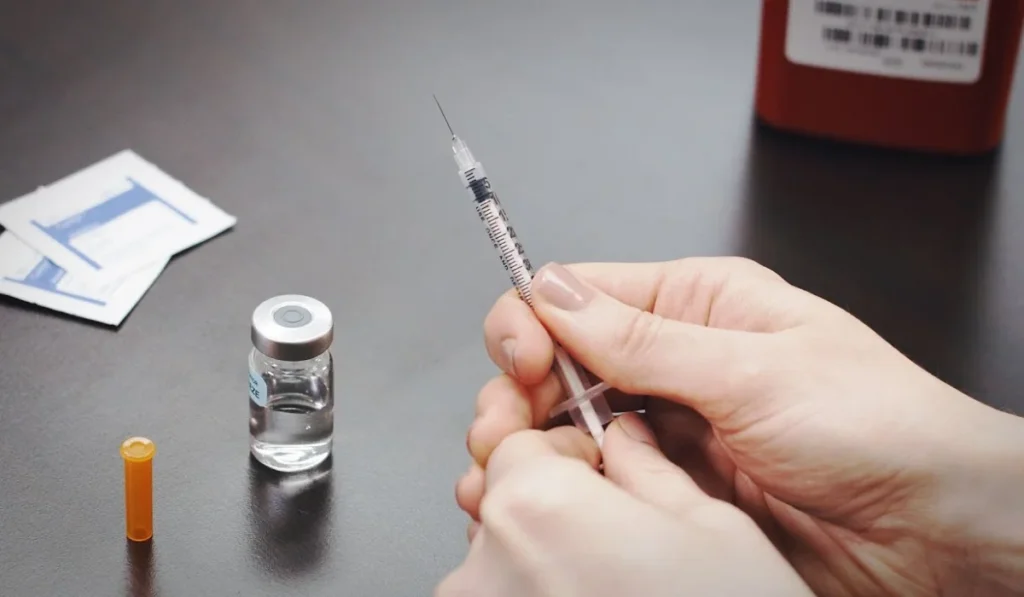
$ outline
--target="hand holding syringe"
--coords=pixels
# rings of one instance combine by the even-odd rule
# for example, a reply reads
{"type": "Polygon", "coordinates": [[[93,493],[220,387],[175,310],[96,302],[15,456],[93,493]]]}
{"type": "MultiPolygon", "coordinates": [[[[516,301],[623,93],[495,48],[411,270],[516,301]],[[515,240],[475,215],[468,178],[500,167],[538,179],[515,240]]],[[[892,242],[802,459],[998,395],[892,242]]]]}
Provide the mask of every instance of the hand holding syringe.
{"type": "MultiPolygon", "coordinates": [[[[531,284],[534,272],[529,260],[494,191],[481,163],[475,160],[467,145],[455,135],[445,116],[445,121],[452,135],[453,150],[460,178],[474,199],[479,217],[486,227],[490,238],[522,300],[533,308],[531,284]]],[[[554,370],[568,399],[552,411],[549,416],[554,417],[568,411],[575,425],[592,436],[599,446],[603,445],[604,427],[614,416],[603,394],[609,387],[602,382],[595,385],[585,370],[556,343],[554,347],[554,370]]],[[[438,107],[444,117],[443,111],[438,101],[438,107]]]]}

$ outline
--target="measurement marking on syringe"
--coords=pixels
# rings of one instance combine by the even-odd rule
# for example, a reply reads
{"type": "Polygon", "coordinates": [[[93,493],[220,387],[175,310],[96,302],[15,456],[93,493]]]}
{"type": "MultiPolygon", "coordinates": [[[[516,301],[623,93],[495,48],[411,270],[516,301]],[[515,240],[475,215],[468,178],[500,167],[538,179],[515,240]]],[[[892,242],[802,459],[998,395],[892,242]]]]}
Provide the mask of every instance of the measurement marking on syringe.
{"type": "Polygon", "coordinates": [[[514,230],[507,226],[507,217],[496,216],[495,211],[499,214],[504,213],[497,207],[498,203],[496,196],[492,200],[482,203],[478,203],[478,213],[487,226],[488,232],[494,246],[498,250],[501,261],[516,288],[527,304],[532,304],[531,283],[532,279],[530,262],[525,258],[521,244],[514,240],[515,236],[514,230]]]}

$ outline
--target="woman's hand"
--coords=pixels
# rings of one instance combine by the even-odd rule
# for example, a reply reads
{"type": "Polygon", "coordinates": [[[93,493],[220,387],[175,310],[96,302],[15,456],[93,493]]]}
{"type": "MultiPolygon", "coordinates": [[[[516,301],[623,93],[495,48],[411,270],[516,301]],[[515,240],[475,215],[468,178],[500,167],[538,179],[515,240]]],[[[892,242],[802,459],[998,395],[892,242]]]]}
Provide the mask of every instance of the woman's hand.
{"type": "Polygon", "coordinates": [[[970,590],[982,595],[1024,589],[1024,510],[1017,506],[1024,476],[1024,432],[1019,419],[985,407],[923,371],[844,310],[790,285],[769,270],[746,260],[725,258],[649,264],[598,264],[544,268],[533,281],[535,313],[511,292],[500,299],[484,325],[490,357],[506,372],[482,390],[467,443],[476,463],[457,486],[458,503],[476,520],[485,488],[483,468],[503,438],[523,429],[545,426],[548,410],[565,398],[551,372],[552,336],[587,368],[619,390],[617,409],[644,408],[663,451],[711,495],[738,506],[757,521],[816,593],[831,595],[938,595],[970,590]]]}
{"type": "Polygon", "coordinates": [[[732,506],[706,496],[684,472],[667,460],[657,447],[655,438],[637,414],[623,415],[608,428],[603,455],[605,478],[594,470],[602,458],[592,440],[572,427],[559,427],[546,432],[523,430],[506,437],[491,455],[483,478],[487,492],[480,508],[481,523],[473,532],[472,546],[464,564],[443,581],[434,594],[438,597],[478,596],[499,597],[555,596],[564,597],[672,596],[685,595],[715,596],[756,595],[768,597],[812,597],[812,593],[748,516],[732,506]]]}

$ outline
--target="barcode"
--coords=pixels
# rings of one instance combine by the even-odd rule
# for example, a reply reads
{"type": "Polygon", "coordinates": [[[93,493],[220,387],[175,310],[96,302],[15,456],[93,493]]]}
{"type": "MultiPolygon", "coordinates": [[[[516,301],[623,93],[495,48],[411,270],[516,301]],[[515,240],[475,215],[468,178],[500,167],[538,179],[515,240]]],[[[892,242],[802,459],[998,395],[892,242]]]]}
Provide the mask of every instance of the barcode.
{"type": "Polygon", "coordinates": [[[855,16],[859,11],[857,6],[840,2],[822,1],[816,2],[816,9],[819,13],[837,16],[855,16]]]}
{"type": "Polygon", "coordinates": [[[818,13],[831,16],[858,17],[863,20],[881,23],[894,23],[898,25],[908,25],[927,29],[968,30],[972,27],[972,20],[970,16],[963,16],[915,11],[898,10],[889,8],[875,8],[840,2],[818,0],[815,4],[815,9],[818,13]]]}
{"type": "Polygon", "coordinates": [[[980,48],[978,43],[974,42],[931,40],[918,37],[898,36],[868,32],[855,32],[850,29],[826,27],[823,31],[824,39],[837,44],[853,44],[868,48],[884,49],[896,46],[906,52],[948,55],[976,56],[980,48]]]}
{"type": "Polygon", "coordinates": [[[854,34],[854,32],[848,29],[836,28],[824,28],[824,36],[826,40],[842,44],[855,43],[863,46],[867,46],[879,48],[886,48],[891,46],[892,40],[891,36],[883,34],[865,33],[854,34]]]}
{"type": "Polygon", "coordinates": [[[975,42],[928,40],[920,38],[903,37],[900,44],[902,50],[923,53],[935,53],[945,55],[977,56],[980,48],[979,44],[975,42]]]}

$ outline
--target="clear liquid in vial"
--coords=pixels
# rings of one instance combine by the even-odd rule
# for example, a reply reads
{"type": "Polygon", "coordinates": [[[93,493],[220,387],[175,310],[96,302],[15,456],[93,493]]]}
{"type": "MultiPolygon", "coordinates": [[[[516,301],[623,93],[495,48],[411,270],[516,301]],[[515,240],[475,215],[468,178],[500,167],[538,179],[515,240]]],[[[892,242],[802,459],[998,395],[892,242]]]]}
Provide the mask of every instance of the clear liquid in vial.
{"type": "Polygon", "coordinates": [[[267,371],[262,376],[267,385],[267,406],[261,406],[250,399],[250,449],[256,459],[270,468],[284,472],[293,472],[313,468],[325,460],[331,452],[333,432],[333,398],[331,390],[332,376],[328,369],[327,376],[295,375],[299,372],[267,371]]]}

